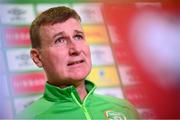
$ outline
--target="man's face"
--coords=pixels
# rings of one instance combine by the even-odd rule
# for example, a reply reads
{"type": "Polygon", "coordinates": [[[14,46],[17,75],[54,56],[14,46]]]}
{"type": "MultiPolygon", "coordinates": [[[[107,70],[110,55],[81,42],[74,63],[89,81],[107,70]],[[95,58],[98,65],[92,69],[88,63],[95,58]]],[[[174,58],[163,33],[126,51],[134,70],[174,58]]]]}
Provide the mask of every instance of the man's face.
{"type": "Polygon", "coordinates": [[[91,69],[91,61],[90,50],[88,45],[85,39],[85,36],[79,21],[75,19],[71,18],[66,21],[61,23],[57,23],[52,25],[48,25],[42,26],[40,28],[41,48],[39,52],[39,59],[41,63],[37,66],[41,67],[43,67],[47,75],[49,83],[50,82],[56,84],[73,84],[84,79],[89,73],[91,69]]]}

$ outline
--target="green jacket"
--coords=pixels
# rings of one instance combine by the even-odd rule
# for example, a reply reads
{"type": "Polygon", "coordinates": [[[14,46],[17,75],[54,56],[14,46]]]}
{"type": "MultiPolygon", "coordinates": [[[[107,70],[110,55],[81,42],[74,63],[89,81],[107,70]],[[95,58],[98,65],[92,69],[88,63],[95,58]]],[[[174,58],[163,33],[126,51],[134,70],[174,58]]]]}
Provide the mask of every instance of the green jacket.
{"type": "Polygon", "coordinates": [[[30,105],[27,109],[17,116],[17,118],[24,118],[41,119],[45,118],[52,119],[60,119],[67,120],[65,119],[92,120],[102,119],[115,120],[119,120],[118,118],[124,119],[129,118],[137,119],[138,117],[136,110],[125,100],[119,99],[113,97],[95,94],[94,92],[95,88],[95,85],[89,81],[85,81],[85,83],[88,94],[85,98],[84,101],[81,101],[79,96],[74,86],[70,86],[63,89],[46,83],[44,96],[35,102],[30,105]]]}

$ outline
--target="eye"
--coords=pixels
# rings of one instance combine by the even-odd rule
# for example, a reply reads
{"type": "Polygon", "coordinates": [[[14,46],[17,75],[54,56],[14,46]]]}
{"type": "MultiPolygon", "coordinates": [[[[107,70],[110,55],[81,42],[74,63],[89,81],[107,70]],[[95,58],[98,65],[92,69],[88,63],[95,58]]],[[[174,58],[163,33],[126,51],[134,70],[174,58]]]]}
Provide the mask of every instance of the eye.
{"type": "Polygon", "coordinates": [[[60,43],[65,43],[66,41],[65,37],[60,37],[55,40],[55,44],[60,43]]]}
{"type": "Polygon", "coordinates": [[[74,39],[77,40],[84,40],[84,36],[82,35],[77,34],[77,35],[74,36],[74,39]]]}

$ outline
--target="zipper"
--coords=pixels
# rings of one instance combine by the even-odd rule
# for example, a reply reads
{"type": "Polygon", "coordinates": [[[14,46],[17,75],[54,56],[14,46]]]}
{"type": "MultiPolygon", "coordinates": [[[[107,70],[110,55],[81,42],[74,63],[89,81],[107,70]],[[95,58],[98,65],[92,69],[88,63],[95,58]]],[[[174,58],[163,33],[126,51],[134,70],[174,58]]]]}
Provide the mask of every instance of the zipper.
{"type": "Polygon", "coordinates": [[[95,90],[95,86],[88,94],[85,98],[83,104],[82,104],[78,101],[72,91],[71,94],[71,95],[75,101],[78,105],[79,106],[81,107],[84,113],[87,120],[92,120],[85,106],[85,103],[88,97],[91,93],[91,91],[92,93],[94,88],[95,90]]]}
{"type": "MultiPolygon", "coordinates": [[[[75,101],[78,105],[79,106],[81,107],[84,113],[87,120],[91,120],[91,118],[84,104],[80,104],[79,101],[78,101],[73,93],[71,93],[72,96],[75,101]]],[[[83,103],[84,103],[84,102],[83,101],[83,103]]]]}

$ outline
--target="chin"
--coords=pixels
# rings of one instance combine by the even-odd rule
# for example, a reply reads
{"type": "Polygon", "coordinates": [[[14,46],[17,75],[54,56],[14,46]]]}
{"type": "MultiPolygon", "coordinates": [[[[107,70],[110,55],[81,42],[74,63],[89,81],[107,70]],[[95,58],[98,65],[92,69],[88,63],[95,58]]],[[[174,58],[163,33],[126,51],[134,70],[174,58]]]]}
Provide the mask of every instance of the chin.
{"type": "Polygon", "coordinates": [[[71,78],[79,79],[83,79],[87,77],[90,72],[90,70],[85,69],[87,70],[75,71],[70,73],[69,76],[70,77],[71,75],[71,78]]]}
{"type": "Polygon", "coordinates": [[[80,75],[78,76],[73,76],[72,79],[77,80],[83,80],[88,76],[86,75],[80,75]]]}
{"type": "Polygon", "coordinates": [[[86,80],[84,79],[88,76],[86,75],[80,75],[76,76],[71,76],[71,78],[69,78],[75,81],[79,81],[86,80]]]}

